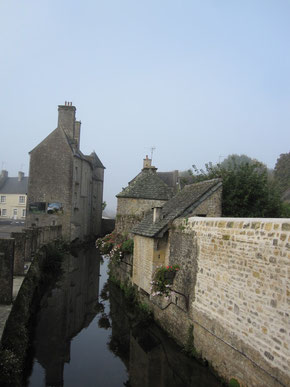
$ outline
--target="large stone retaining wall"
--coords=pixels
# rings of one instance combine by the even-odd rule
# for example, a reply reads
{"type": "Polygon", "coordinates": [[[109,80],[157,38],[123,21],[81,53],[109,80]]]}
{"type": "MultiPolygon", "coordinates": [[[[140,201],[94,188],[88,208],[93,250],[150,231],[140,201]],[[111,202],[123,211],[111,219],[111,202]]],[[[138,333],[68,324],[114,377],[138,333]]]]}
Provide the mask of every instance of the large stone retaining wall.
{"type": "Polygon", "coordinates": [[[12,303],[13,281],[13,275],[24,275],[24,265],[25,261],[31,261],[34,255],[40,247],[54,240],[61,238],[62,232],[62,228],[61,224],[56,226],[39,227],[33,228],[28,228],[20,232],[13,232],[10,239],[0,239],[0,303],[7,304],[12,303]]]}
{"type": "Polygon", "coordinates": [[[192,340],[196,351],[203,358],[208,360],[221,376],[228,380],[235,377],[242,385],[255,386],[283,386],[290,385],[290,265],[290,219],[206,218],[194,217],[176,220],[172,225],[169,237],[170,252],[169,257],[169,264],[180,264],[180,270],[175,277],[172,296],[169,300],[159,296],[150,296],[151,305],[156,319],[180,344],[185,345],[192,340]]]}

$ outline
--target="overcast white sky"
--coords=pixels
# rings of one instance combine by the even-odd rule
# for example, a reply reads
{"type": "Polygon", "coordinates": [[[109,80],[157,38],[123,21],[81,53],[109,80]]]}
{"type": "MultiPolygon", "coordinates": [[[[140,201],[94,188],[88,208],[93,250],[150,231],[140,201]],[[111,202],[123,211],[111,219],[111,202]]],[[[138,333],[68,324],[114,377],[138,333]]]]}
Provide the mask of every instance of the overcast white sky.
{"type": "Polygon", "coordinates": [[[150,152],[150,147],[154,146],[153,164],[161,171],[189,169],[193,163],[200,167],[207,161],[217,162],[231,153],[246,154],[263,162],[273,169],[279,154],[289,152],[290,102],[290,0],[148,0],[0,0],[0,108],[1,130],[0,157],[1,169],[7,169],[10,176],[15,176],[21,168],[27,175],[29,166],[29,152],[57,126],[57,106],[71,100],[77,109],[77,118],[82,121],[81,148],[84,153],[96,152],[106,167],[104,197],[112,210],[116,204],[115,195],[141,170],[143,157],[150,152]]]}

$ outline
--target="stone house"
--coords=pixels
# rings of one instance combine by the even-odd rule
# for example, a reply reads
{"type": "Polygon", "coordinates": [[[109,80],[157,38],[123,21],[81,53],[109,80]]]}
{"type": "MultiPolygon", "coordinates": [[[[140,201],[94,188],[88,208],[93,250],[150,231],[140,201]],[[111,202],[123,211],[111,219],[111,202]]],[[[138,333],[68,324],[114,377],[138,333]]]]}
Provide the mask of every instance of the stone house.
{"type": "Polygon", "coordinates": [[[9,177],[7,170],[2,170],[0,176],[0,219],[4,219],[25,220],[26,214],[27,186],[28,188],[28,177],[25,177],[23,172],[18,172],[18,177],[9,177]]]}
{"type": "Polygon", "coordinates": [[[97,235],[101,233],[101,224],[104,174],[104,166],[94,151],[89,155],[84,155],[80,149],[80,132],[81,122],[76,120],[75,116],[76,108],[70,103],[58,106],[58,127],[53,131],[39,144],[30,152],[30,166],[28,188],[27,227],[35,226],[62,225],[63,237],[69,240],[82,239],[86,236],[92,234],[97,235]]]}
{"type": "Polygon", "coordinates": [[[221,211],[222,183],[221,179],[213,179],[186,186],[171,199],[165,202],[163,206],[156,205],[132,230],[134,238],[133,273],[132,282],[149,294],[150,294],[150,283],[157,266],[162,265],[168,265],[170,256],[171,242],[170,238],[171,232],[172,222],[176,219],[181,217],[186,218],[193,216],[210,217],[221,217],[221,211]]]}
{"type": "Polygon", "coordinates": [[[166,172],[157,172],[157,168],[151,165],[153,161],[147,157],[143,161],[143,168],[137,176],[129,182],[127,187],[125,188],[117,195],[117,210],[115,230],[119,233],[130,232],[133,226],[140,222],[148,211],[151,211],[153,207],[163,206],[164,204],[176,194],[179,188],[179,180],[178,171],[166,172]]]}

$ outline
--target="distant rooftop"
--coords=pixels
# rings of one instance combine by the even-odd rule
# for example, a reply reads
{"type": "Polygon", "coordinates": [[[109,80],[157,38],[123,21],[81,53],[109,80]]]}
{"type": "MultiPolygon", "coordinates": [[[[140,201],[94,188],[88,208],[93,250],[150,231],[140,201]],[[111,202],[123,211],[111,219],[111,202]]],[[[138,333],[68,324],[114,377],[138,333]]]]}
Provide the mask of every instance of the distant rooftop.
{"type": "Polygon", "coordinates": [[[0,193],[3,194],[27,194],[28,181],[28,177],[25,177],[23,172],[19,172],[18,177],[8,177],[8,172],[3,170],[1,173],[0,178],[0,193]]]}
{"type": "Polygon", "coordinates": [[[141,199],[164,200],[169,200],[176,193],[179,186],[179,180],[178,171],[166,172],[156,172],[157,168],[152,165],[152,160],[147,157],[143,161],[143,168],[139,174],[129,182],[127,187],[123,189],[124,190],[115,196],[118,198],[137,198],[141,199]]]}
{"type": "Polygon", "coordinates": [[[116,198],[136,198],[143,199],[162,200],[166,200],[170,199],[173,195],[173,189],[166,184],[156,173],[156,170],[144,169],[137,177],[131,181],[127,187],[123,189],[123,191],[118,194],[116,198]]]}

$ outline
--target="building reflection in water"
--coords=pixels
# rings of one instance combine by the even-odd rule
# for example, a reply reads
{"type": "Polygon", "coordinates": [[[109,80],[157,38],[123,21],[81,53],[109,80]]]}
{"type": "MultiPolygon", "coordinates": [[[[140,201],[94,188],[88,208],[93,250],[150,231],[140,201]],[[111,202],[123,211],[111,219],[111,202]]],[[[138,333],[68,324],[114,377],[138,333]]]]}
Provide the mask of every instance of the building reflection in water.
{"type": "Polygon", "coordinates": [[[112,334],[109,346],[112,351],[121,358],[126,365],[129,373],[129,381],[126,385],[132,387],[183,387],[190,386],[194,387],[201,386],[220,386],[223,384],[208,370],[210,369],[185,355],[177,344],[171,339],[153,322],[141,320],[139,316],[133,316],[129,306],[120,291],[114,285],[110,285],[110,305],[112,324],[112,334]]]}
{"type": "MultiPolygon", "coordinates": [[[[221,386],[220,382],[210,373],[208,368],[187,357],[181,350],[152,320],[144,319],[144,314],[125,299],[124,294],[116,285],[106,281],[107,258],[101,269],[102,276],[101,281],[103,285],[99,296],[100,255],[94,250],[79,253],[78,257],[68,256],[64,262],[64,275],[55,288],[43,297],[37,323],[34,342],[35,358],[45,371],[45,386],[97,386],[158,387],[215,386],[221,386]],[[71,342],[74,337],[74,343],[71,349],[71,342]],[[80,334],[81,329],[89,327],[80,334]]],[[[34,367],[33,374],[29,382],[28,386],[38,386],[43,377],[39,372],[39,367],[34,367]]]]}
{"type": "Polygon", "coordinates": [[[34,341],[35,357],[45,370],[46,386],[63,386],[63,378],[64,364],[70,361],[70,344],[72,339],[84,328],[88,326],[98,312],[99,306],[98,298],[99,294],[99,286],[100,258],[95,249],[91,251],[80,251],[77,256],[70,255],[65,258],[64,263],[64,274],[55,288],[43,297],[37,323],[34,341]]]}

